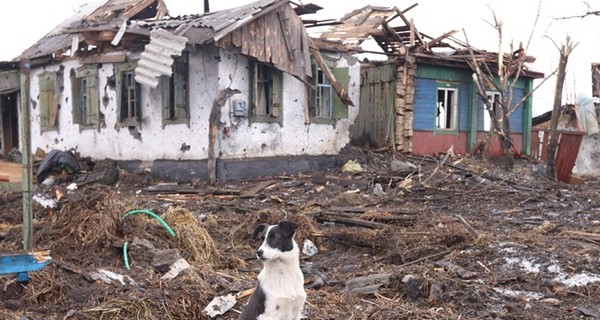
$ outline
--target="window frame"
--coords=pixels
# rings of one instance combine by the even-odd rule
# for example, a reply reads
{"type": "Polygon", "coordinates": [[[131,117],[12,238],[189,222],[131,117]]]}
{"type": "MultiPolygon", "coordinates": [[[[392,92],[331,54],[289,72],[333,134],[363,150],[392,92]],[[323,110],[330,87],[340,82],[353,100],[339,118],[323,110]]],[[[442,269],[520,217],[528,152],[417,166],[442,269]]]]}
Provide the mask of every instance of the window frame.
{"type": "MultiPolygon", "coordinates": [[[[307,83],[311,84],[307,86],[307,100],[310,119],[310,123],[323,124],[334,124],[340,119],[348,119],[348,106],[342,102],[337,93],[334,86],[328,80],[315,59],[311,59],[311,69],[313,76],[307,77],[307,83]],[[319,76],[319,71],[330,92],[330,117],[321,117],[316,114],[316,109],[317,101],[316,90],[319,88],[317,83],[319,76]]],[[[349,67],[344,67],[336,68],[333,61],[329,60],[325,60],[326,63],[337,82],[347,91],[349,86],[349,67]]]]}
{"type": "Polygon", "coordinates": [[[73,123],[79,125],[80,130],[85,129],[98,127],[100,121],[99,114],[99,86],[98,69],[99,65],[95,64],[91,65],[85,65],[77,69],[71,71],[71,85],[72,95],[71,99],[72,103],[73,123]]]}
{"type": "Polygon", "coordinates": [[[251,61],[250,66],[250,118],[249,124],[256,122],[278,123],[283,126],[283,72],[267,64],[256,61],[251,61]],[[259,90],[268,95],[270,91],[271,97],[267,97],[267,101],[264,106],[264,111],[262,107],[258,106],[257,100],[261,95],[258,94],[259,88],[259,83],[267,83],[269,86],[259,90]],[[263,79],[259,79],[260,75],[264,75],[263,79]]]}
{"type": "MultiPolygon", "coordinates": [[[[500,123],[500,126],[502,126],[503,114],[503,110],[500,104],[501,94],[497,91],[486,91],[486,96],[488,100],[492,97],[492,104],[495,117],[500,123]]],[[[491,117],[486,105],[483,101],[483,131],[488,132],[493,129],[491,117]]]]}
{"type": "MultiPolygon", "coordinates": [[[[436,99],[434,117],[434,128],[437,133],[457,133],[459,130],[459,88],[456,84],[443,83],[437,85],[436,92],[436,99]],[[450,107],[450,121],[446,120],[448,117],[444,117],[443,121],[446,125],[443,127],[440,126],[440,115],[442,114],[440,111],[440,91],[444,92],[444,96],[443,100],[447,103],[450,98],[451,109],[450,107]],[[449,98],[448,95],[449,92],[453,92],[453,96],[449,98]]],[[[448,114],[448,111],[445,111],[444,114],[448,114]]]]}
{"type": "Polygon", "coordinates": [[[309,112],[312,122],[330,122],[334,120],[333,115],[333,107],[334,103],[333,98],[334,95],[332,86],[326,78],[324,73],[313,59],[311,66],[312,76],[307,77],[307,81],[312,85],[308,87],[308,96],[309,112]],[[328,92],[328,106],[322,105],[325,101],[323,92],[326,88],[328,92]],[[324,109],[328,109],[325,113],[324,109]],[[327,114],[324,117],[323,114],[327,114]]]}
{"type": "Polygon", "coordinates": [[[162,115],[162,121],[163,129],[166,125],[173,124],[186,124],[189,128],[190,121],[189,82],[189,55],[187,51],[183,51],[182,55],[174,57],[172,68],[172,75],[169,77],[162,75],[160,79],[162,115]]]}
{"type": "MultiPolygon", "coordinates": [[[[135,81],[135,69],[137,65],[137,61],[133,61],[128,63],[118,64],[115,67],[116,81],[116,85],[115,87],[117,95],[117,121],[120,126],[134,127],[140,125],[141,121],[141,85],[135,81]],[[123,110],[123,94],[125,90],[131,91],[133,89],[133,99],[134,105],[130,107],[131,99],[128,98],[127,115],[127,117],[124,117],[123,110]],[[126,80],[133,81],[133,88],[123,88],[126,80]],[[133,111],[134,115],[129,114],[133,111]]],[[[130,96],[129,91],[127,96],[130,96]]]]}

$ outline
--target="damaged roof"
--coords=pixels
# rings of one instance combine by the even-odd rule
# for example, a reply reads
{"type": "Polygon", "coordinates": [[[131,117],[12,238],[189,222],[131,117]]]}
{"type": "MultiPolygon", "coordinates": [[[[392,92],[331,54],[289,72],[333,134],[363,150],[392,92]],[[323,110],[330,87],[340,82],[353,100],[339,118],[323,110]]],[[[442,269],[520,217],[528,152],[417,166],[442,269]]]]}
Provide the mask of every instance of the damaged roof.
{"type": "MultiPolygon", "coordinates": [[[[452,37],[459,30],[452,30],[434,38],[420,31],[412,20],[406,17],[406,13],[418,5],[416,3],[402,11],[397,7],[385,7],[367,6],[352,11],[339,20],[337,24],[321,34],[320,39],[342,43],[349,51],[360,52],[369,52],[362,49],[363,42],[372,38],[386,55],[390,58],[396,58],[403,59],[408,53],[420,62],[437,65],[444,65],[454,67],[471,68],[470,64],[474,56],[479,62],[493,62],[498,60],[498,53],[478,49],[452,37]],[[432,50],[441,48],[445,50],[432,50]]],[[[524,50],[520,48],[512,54],[505,54],[505,60],[509,61],[511,57],[521,57],[527,63],[535,62],[535,58],[531,56],[523,56],[524,50]]],[[[523,64],[522,76],[533,78],[541,78],[544,74],[530,70],[523,64]]]]}
{"type": "Polygon", "coordinates": [[[213,41],[217,41],[230,32],[265,14],[278,7],[289,2],[288,0],[260,0],[246,5],[230,9],[202,14],[187,15],[175,17],[167,17],[164,19],[152,21],[152,20],[145,21],[138,23],[142,27],[152,29],[160,28],[168,30],[172,30],[174,34],[187,37],[190,44],[201,44],[213,41]]]}
{"type": "Polygon", "coordinates": [[[35,44],[24,51],[21,55],[23,58],[33,59],[52,55],[61,54],[72,47],[78,47],[79,43],[85,40],[86,36],[85,32],[95,32],[97,33],[109,31],[109,32],[101,35],[105,37],[114,37],[117,30],[123,26],[127,21],[135,19],[161,18],[169,14],[165,3],[161,0],[109,0],[105,1],[95,2],[82,5],[72,16],[60,24],[35,44]]]}

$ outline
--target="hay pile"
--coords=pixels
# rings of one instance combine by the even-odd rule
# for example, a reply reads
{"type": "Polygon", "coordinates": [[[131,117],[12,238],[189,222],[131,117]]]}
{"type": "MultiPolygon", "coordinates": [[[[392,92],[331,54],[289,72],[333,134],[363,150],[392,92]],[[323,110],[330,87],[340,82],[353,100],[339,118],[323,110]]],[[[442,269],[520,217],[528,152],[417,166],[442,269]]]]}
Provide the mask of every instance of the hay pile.
{"type": "MultiPolygon", "coordinates": [[[[26,286],[6,280],[3,296],[12,299],[11,310],[0,311],[0,319],[12,319],[18,314],[33,318],[54,319],[142,319],[146,320],[171,319],[200,319],[202,310],[209,300],[213,284],[207,271],[221,263],[221,257],[213,240],[199,220],[187,208],[167,207],[161,218],[175,231],[176,237],[170,237],[160,223],[148,215],[138,214],[123,218],[124,214],[133,209],[136,204],[125,197],[119,198],[109,186],[91,185],[61,199],[59,207],[53,211],[36,207],[35,214],[38,218],[34,226],[34,242],[37,248],[49,250],[54,262],[41,271],[30,273],[30,283],[26,286]],[[189,262],[191,267],[171,280],[160,280],[164,272],[153,268],[151,257],[138,254],[144,250],[130,252],[131,270],[125,267],[123,256],[123,244],[134,239],[141,243],[148,243],[157,250],[169,250],[177,252],[189,262]],[[122,284],[117,281],[107,283],[91,277],[101,269],[107,270],[132,280],[122,284]]],[[[152,250],[142,247],[148,255],[152,250]]],[[[162,212],[154,211],[160,217],[162,212]]]]}

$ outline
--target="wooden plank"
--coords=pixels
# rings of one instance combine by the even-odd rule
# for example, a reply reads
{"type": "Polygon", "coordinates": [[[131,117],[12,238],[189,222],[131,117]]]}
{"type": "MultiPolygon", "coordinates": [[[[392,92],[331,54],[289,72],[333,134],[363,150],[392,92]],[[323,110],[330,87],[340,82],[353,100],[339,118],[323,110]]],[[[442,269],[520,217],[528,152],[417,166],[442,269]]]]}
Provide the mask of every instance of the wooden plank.
{"type": "Polygon", "coordinates": [[[240,195],[240,198],[247,198],[255,196],[257,193],[271,185],[276,181],[268,180],[260,183],[259,183],[250,189],[240,195]]]}
{"type": "Polygon", "coordinates": [[[52,102],[50,115],[49,120],[49,127],[55,127],[58,113],[58,107],[60,99],[60,92],[55,92],[53,101],[52,102]]]}
{"type": "Polygon", "coordinates": [[[333,87],[335,91],[344,104],[349,105],[354,105],[349,97],[347,92],[345,88],[337,81],[321,55],[319,50],[311,46],[310,50],[317,63],[323,72],[327,79],[333,87]]]}
{"type": "Polygon", "coordinates": [[[82,60],[81,59],[82,64],[86,64],[107,63],[121,63],[125,62],[127,58],[127,54],[124,52],[116,52],[118,53],[102,54],[95,54],[87,57],[82,60]]]}

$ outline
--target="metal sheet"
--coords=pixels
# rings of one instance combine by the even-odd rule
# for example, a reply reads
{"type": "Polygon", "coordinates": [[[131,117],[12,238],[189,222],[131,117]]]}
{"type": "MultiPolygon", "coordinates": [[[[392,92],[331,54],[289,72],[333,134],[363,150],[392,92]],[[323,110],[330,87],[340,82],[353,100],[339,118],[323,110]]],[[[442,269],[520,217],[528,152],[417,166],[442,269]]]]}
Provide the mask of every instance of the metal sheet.
{"type": "Polygon", "coordinates": [[[150,37],[150,43],[145,46],[144,52],[142,52],[141,57],[135,70],[135,80],[140,83],[148,85],[154,88],[158,85],[158,80],[161,75],[170,76],[172,71],[173,56],[181,55],[182,50],[184,49],[188,40],[186,37],[177,36],[163,29],[156,29],[151,32],[150,37]]]}

